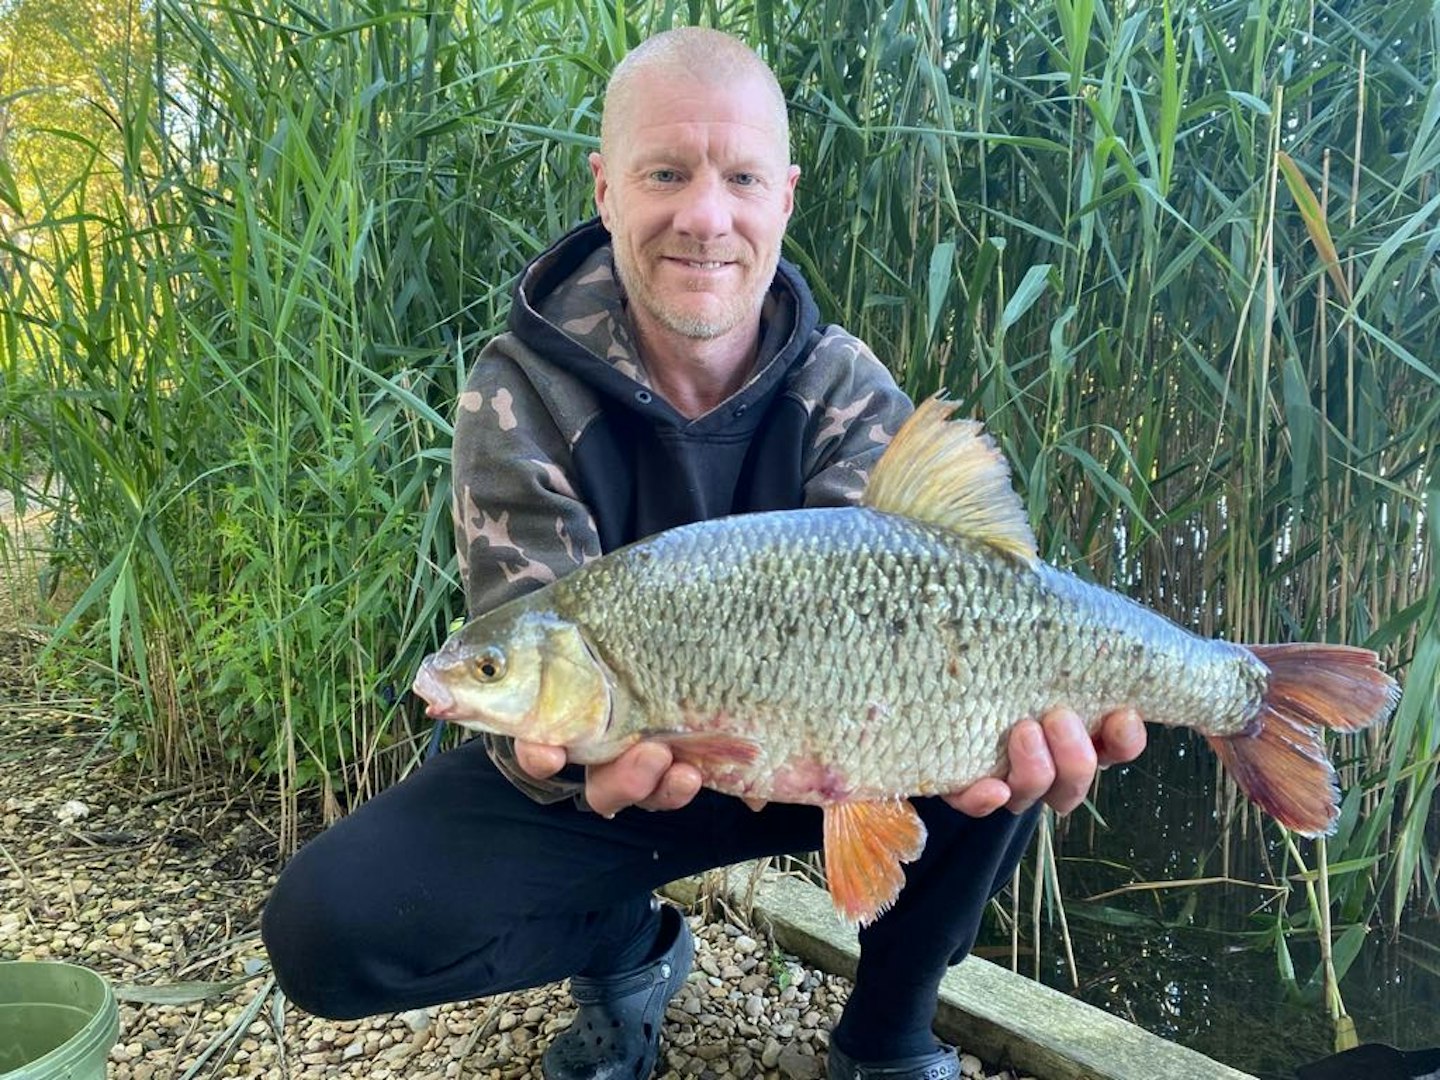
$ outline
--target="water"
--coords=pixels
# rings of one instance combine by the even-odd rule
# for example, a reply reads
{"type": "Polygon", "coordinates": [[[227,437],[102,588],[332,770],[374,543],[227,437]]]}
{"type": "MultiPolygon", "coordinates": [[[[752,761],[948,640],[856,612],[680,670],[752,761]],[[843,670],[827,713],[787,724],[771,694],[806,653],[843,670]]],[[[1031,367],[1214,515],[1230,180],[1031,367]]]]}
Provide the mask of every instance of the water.
{"type": "MultiPolygon", "coordinates": [[[[1302,919],[1305,901],[1299,885],[1287,901],[1255,885],[1214,885],[1134,891],[1087,901],[1083,899],[1136,882],[1170,881],[1221,875],[1220,834],[1213,818],[1214,759],[1202,742],[1187,733],[1150,728],[1150,747],[1139,763],[1107,773],[1096,808],[1112,827],[1092,829],[1085,810],[1072,816],[1058,842],[1062,884],[1081,986],[1074,992],[1056,927],[1047,930],[1041,953],[1042,980],[1175,1041],[1267,1080],[1293,1080],[1295,1066],[1333,1054],[1333,1030],[1317,983],[1307,986],[1319,960],[1316,943],[1291,937],[1288,945],[1300,991],[1287,990],[1276,956],[1277,904],[1287,903],[1294,922],[1302,919]]],[[[1409,919],[1393,942],[1385,929],[1373,929],[1340,987],[1361,1042],[1382,1042],[1402,1048],[1440,1047],[1440,920],[1433,914],[1409,919]]],[[[1242,846],[1252,863],[1231,865],[1231,877],[1269,885],[1284,865],[1282,846],[1263,853],[1249,838],[1242,846]]],[[[1030,973],[1034,959],[1021,958],[1021,970],[1030,973]]],[[[1301,851],[1312,861],[1309,843],[1301,851]]]]}

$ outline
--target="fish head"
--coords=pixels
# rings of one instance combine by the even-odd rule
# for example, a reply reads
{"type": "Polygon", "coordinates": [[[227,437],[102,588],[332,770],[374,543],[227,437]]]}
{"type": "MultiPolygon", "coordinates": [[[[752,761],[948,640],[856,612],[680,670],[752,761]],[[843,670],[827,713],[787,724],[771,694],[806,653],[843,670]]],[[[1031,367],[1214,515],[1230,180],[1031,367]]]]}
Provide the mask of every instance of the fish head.
{"type": "Polygon", "coordinates": [[[590,649],[577,625],[550,612],[509,605],[465,623],[437,652],[423,660],[412,689],[427,702],[427,714],[473,730],[505,735],[547,745],[566,746],[592,743],[602,738],[611,718],[611,689],[606,670],[590,649]]]}

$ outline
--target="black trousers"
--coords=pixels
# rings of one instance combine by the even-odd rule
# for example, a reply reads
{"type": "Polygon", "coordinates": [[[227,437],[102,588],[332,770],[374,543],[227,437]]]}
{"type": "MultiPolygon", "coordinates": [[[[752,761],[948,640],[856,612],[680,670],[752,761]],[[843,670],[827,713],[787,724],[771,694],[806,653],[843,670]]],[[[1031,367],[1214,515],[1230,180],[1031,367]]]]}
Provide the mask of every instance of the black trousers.
{"type": "MultiPolygon", "coordinates": [[[[343,1020],[526,988],[566,978],[627,943],[646,924],[652,890],[678,877],[761,856],[814,850],[821,845],[821,812],[815,807],[773,804],[756,813],[734,798],[703,790],[689,806],[675,811],[624,810],[610,821],[567,802],[542,807],[519,792],[494,768],[478,739],[442,754],[304,846],[284,869],[262,914],[262,933],[280,986],[291,1000],[313,1014],[343,1020]]],[[[916,799],[930,836],[922,857],[906,868],[907,882],[895,907],[860,933],[862,949],[856,987],[933,1002],[941,976],[972,948],[985,902],[1009,879],[1034,829],[1036,813],[968,818],[935,799],[916,799]]]]}

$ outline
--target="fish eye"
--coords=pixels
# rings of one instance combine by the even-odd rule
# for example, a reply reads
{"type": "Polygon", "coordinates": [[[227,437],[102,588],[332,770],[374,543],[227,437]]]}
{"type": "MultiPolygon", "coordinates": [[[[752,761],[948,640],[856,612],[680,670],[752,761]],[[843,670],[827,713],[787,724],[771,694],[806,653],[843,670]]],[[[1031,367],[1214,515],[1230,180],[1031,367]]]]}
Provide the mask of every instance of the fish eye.
{"type": "Polygon", "coordinates": [[[477,678],[481,681],[487,683],[497,681],[505,675],[506,669],[506,660],[503,651],[495,647],[489,647],[482,651],[473,661],[473,669],[477,678]]]}

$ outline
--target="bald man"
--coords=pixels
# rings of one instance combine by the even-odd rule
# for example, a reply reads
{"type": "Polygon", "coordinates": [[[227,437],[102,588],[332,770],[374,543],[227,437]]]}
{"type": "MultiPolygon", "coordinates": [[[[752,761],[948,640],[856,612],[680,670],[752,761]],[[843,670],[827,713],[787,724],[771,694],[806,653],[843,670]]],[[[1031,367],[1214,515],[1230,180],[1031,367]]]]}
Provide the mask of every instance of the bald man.
{"type": "MultiPolygon", "coordinates": [[[[459,400],[453,448],[454,521],[470,614],[485,612],[624,544],[673,526],[722,515],[851,502],[911,404],[867,346],[837,326],[821,324],[808,285],[779,254],[801,171],[790,160],[786,103],[773,73],[746,45],[717,31],[688,28],[653,36],[622,60],[607,86],[599,152],[589,155],[599,218],[579,225],[526,267],[515,289],[508,330],[482,349],[459,400]]],[[[659,743],[640,743],[607,765],[577,767],[558,748],[486,738],[447,752],[304,847],[279,878],[261,925],[279,983],[293,1002],[318,1015],[349,1018],[501,993],[569,978],[577,1011],[541,1059],[548,1080],[647,1080],[657,1063],[665,1006],[690,973],[694,942],[683,917],[654,901],[653,890],[672,879],[759,856],[813,851],[822,843],[818,807],[771,804],[758,809],[701,787],[699,773],[659,743]]],[[[971,950],[986,900],[1008,880],[1029,839],[1041,800],[1065,812],[1081,802],[1099,762],[1129,760],[1144,747],[1143,725],[1131,712],[1108,716],[1094,742],[1076,715],[1064,710],[1018,724],[1009,742],[1010,773],[945,797],[914,800],[930,834],[895,907],[863,931],[856,985],[829,1044],[831,1079],[943,1080],[960,1075],[956,1054],[930,1034],[941,976],[971,950]]]]}

